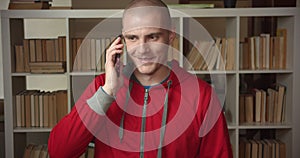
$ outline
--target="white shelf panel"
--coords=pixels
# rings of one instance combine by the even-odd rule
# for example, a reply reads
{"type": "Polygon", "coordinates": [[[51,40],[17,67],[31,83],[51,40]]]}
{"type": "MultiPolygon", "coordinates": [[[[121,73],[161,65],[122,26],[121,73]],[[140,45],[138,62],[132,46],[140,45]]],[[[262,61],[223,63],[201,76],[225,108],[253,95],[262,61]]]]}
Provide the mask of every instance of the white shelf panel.
{"type": "MultiPolygon", "coordinates": [[[[292,16],[296,14],[298,8],[229,8],[214,8],[210,9],[177,9],[171,13],[172,17],[221,17],[254,16],[292,16]]],[[[1,11],[2,17],[17,18],[100,18],[117,17],[121,18],[122,16],[123,9],[104,9],[98,10],[93,9],[89,10],[5,10],[1,11]]]]}
{"type": "Polygon", "coordinates": [[[228,123],[228,129],[231,130],[237,129],[237,125],[236,125],[232,123],[228,123]]]}
{"type": "Polygon", "coordinates": [[[293,73],[293,70],[240,70],[239,73],[242,74],[252,74],[267,73],[280,73],[284,74],[284,73],[288,74],[289,73],[293,73]]]}
{"type": "Polygon", "coordinates": [[[292,127],[292,125],[288,123],[244,123],[246,124],[242,124],[237,127],[240,129],[291,129],[292,127]]]}
{"type": "Polygon", "coordinates": [[[49,73],[45,74],[47,73],[44,74],[40,74],[26,73],[12,73],[11,76],[46,76],[44,75],[51,76],[65,76],[69,73],[52,74],[50,73],[48,74],[49,73]]]}
{"type": "Polygon", "coordinates": [[[194,70],[196,71],[189,70],[188,72],[189,72],[193,74],[234,74],[238,72],[233,70],[231,71],[220,71],[216,70],[208,71],[198,71],[194,70]]]}
{"type": "Polygon", "coordinates": [[[14,133],[18,133],[33,132],[49,132],[53,129],[51,128],[36,127],[34,127],[26,128],[22,127],[17,127],[14,129],[14,133]]]}
{"type": "Polygon", "coordinates": [[[70,75],[73,76],[90,76],[99,75],[105,72],[94,72],[90,71],[92,72],[71,72],[70,75]]]}

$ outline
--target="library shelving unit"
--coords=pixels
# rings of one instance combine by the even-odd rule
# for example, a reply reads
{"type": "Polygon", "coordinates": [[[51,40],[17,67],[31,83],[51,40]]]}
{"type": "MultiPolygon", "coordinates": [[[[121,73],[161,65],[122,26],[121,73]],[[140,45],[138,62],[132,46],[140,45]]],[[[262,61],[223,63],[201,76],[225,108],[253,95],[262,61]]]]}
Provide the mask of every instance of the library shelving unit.
{"type": "MultiPolygon", "coordinates": [[[[299,118],[300,107],[299,109],[300,98],[296,95],[300,93],[299,83],[300,77],[299,67],[300,51],[299,41],[300,15],[299,8],[234,8],[216,9],[178,9],[172,14],[178,33],[193,36],[195,30],[188,24],[192,18],[198,21],[208,30],[212,37],[232,37],[235,39],[234,44],[234,67],[230,70],[220,71],[216,70],[206,71],[192,71],[200,76],[205,76],[210,74],[225,75],[226,79],[225,114],[227,118],[229,131],[234,157],[238,157],[239,153],[239,140],[242,134],[257,130],[266,130],[275,131],[276,137],[286,143],[287,157],[299,157],[300,154],[297,148],[300,144],[299,136],[300,130],[296,123],[299,118]],[[276,17],[277,27],[287,28],[287,68],[283,70],[241,70],[239,67],[239,42],[248,36],[255,36],[248,33],[252,25],[248,25],[249,19],[257,17],[276,17]],[[240,83],[242,77],[247,76],[253,76],[270,75],[275,76],[275,81],[287,86],[286,98],[285,122],[277,124],[271,123],[265,124],[261,123],[253,124],[245,124],[239,123],[239,103],[240,83]]],[[[6,157],[21,157],[25,147],[28,143],[46,144],[51,128],[24,128],[16,127],[14,107],[15,103],[14,98],[17,92],[27,89],[33,89],[50,90],[63,89],[67,90],[68,96],[68,110],[70,110],[80,93],[95,75],[102,72],[74,72],[72,68],[72,39],[77,38],[84,38],[92,28],[102,21],[113,16],[116,23],[120,24],[121,15],[122,10],[102,9],[98,10],[11,10],[1,11],[2,44],[3,48],[4,80],[5,116],[5,153],[6,157]],[[14,45],[19,44],[30,34],[35,32],[27,32],[26,23],[27,20],[44,20],[44,22],[53,19],[58,19],[64,22],[59,35],[66,36],[66,56],[67,68],[65,73],[61,74],[44,74],[16,73],[15,68],[15,64],[14,45]]],[[[183,52],[185,46],[183,38],[179,38],[179,51],[183,52]]],[[[113,29],[113,34],[117,34],[120,28],[119,25],[113,29]]],[[[50,30],[55,29],[51,26],[44,25],[45,30],[50,30]]],[[[179,59],[179,63],[183,66],[182,55],[179,59]]]]}

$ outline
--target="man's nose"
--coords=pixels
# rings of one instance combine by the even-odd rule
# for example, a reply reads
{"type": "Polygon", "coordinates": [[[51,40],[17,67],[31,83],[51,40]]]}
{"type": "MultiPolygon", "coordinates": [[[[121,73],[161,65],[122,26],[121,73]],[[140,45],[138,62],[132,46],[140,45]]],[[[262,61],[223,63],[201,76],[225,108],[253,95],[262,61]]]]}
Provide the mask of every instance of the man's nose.
{"type": "Polygon", "coordinates": [[[150,51],[149,43],[145,40],[141,40],[139,43],[137,50],[139,53],[146,53],[150,51]]]}

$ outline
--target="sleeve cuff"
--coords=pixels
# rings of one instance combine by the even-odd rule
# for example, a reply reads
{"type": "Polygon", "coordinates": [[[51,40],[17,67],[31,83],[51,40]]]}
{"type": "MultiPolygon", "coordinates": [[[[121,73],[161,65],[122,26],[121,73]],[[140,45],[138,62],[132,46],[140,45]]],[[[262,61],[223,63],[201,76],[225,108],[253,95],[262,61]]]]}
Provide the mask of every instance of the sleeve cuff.
{"type": "Polygon", "coordinates": [[[109,95],[103,90],[102,86],[101,86],[92,97],[87,100],[87,103],[91,109],[100,115],[105,115],[105,114],[107,110],[110,106],[113,101],[115,100],[114,97],[113,97],[109,95]]]}

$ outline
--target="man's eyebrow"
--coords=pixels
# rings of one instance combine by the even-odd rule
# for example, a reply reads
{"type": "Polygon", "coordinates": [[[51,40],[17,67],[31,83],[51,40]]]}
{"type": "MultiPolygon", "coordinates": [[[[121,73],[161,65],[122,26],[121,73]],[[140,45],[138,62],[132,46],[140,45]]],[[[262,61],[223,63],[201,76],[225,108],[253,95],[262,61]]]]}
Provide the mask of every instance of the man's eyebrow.
{"type": "Polygon", "coordinates": [[[145,36],[156,36],[164,34],[161,32],[155,32],[153,33],[148,34],[145,36]]]}
{"type": "Polygon", "coordinates": [[[139,36],[136,35],[128,34],[123,36],[125,37],[123,38],[131,38],[135,37],[135,38],[139,36]]]}
{"type": "MultiPolygon", "coordinates": [[[[161,32],[154,32],[152,33],[151,33],[144,35],[148,37],[151,36],[156,36],[164,34],[161,32]]],[[[125,37],[123,38],[128,38],[139,37],[136,35],[132,34],[128,34],[123,36],[125,37]]]]}

